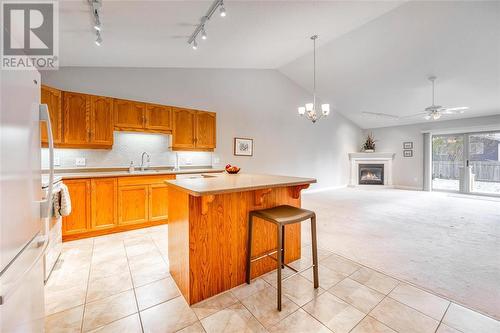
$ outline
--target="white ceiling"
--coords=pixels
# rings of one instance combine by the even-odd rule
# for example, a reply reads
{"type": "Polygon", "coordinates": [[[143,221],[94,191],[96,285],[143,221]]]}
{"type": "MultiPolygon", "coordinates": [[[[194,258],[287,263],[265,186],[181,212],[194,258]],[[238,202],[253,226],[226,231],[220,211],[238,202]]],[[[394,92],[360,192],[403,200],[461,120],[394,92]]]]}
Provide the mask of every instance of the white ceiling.
{"type": "Polygon", "coordinates": [[[433,74],[437,76],[436,103],[445,106],[471,106],[465,115],[453,117],[470,117],[500,113],[500,1],[278,1],[225,1],[228,14],[224,19],[216,15],[207,25],[208,41],[199,41],[199,48],[195,51],[188,47],[187,40],[200,18],[210,6],[211,1],[123,1],[103,0],[102,18],[104,42],[101,47],[95,46],[89,6],[86,0],[60,2],[60,66],[176,67],[195,68],[276,68],[306,89],[312,91],[312,60],[310,35],[319,33],[318,68],[318,95],[323,101],[331,103],[334,108],[363,128],[370,128],[422,122],[421,117],[399,121],[364,117],[362,111],[406,115],[422,111],[430,102],[430,86],[426,76],[433,74]]]}
{"type": "Polygon", "coordinates": [[[323,44],[377,17],[399,5],[401,1],[242,1],[225,0],[228,15],[223,19],[216,13],[207,25],[208,41],[199,41],[199,48],[195,51],[188,46],[187,41],[199,20],[206,12],[213,1],[123,1],[103,0],[102,17],[104,42],[100,48],[94,45],[95,36],[92,30],[90,10],[87,0],[60,1],[60,56],[61,66],[109,66],[134,67],[250,68],[276,68],[289,62],[310,51],[311,43],[308,37],[314,34],[320,34],[319,44],[323,44]]]}
{"type": "MultiPolygon", "coordinates": [[[[371,128],[425,122],[422,117],[403,120],[392,120],[362,116],[363,111],[392,114],[402,116],[420,112],[431,103],[431,86],[427,78],[431,74],[436,75],[436,104],[448,107],[467,106],[471,108],[463,115],[442,117],[441,120],[496,114],[500,114],[500,1],[477,1],[453,2],[420,1],[406,3],[386,14],[330,42],[318,51],[318,93],[323,102],[329,102],[340,112],[363,128],[371,128]]],[[[286,75],[307,89],[312,91],[312,55],[308,54],[279,69],[286,75]]]]}

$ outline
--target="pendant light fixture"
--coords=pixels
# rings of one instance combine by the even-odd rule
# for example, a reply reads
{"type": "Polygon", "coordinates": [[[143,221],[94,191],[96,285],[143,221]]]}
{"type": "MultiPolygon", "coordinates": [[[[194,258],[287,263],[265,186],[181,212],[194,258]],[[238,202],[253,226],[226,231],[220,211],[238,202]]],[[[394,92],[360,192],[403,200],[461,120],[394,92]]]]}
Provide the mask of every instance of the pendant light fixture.
{"type": "Polygon", "coordinates": [[[313,99],[312,103],[308,103],[303,106],[298,107],[298,113],[300,116],[304,116],[313,123],[314,123],[320,119],[325,117],[329,115],[330,111],[330,104],[321,104],[321,112],[317,111],[316,98],[316,40],[318,37],[318,35],[314,35],[309,38],[313,41],[313,99]]]}

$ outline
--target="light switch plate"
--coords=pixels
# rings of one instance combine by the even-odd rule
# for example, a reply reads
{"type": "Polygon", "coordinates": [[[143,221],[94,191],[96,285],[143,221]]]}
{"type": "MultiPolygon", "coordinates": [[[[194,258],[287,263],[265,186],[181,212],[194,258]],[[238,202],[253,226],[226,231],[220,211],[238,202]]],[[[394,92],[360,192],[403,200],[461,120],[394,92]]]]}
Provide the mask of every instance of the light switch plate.
{"type": "Polygon", "coordinates": [[[76,166],[85,166],[86,164],[86,159],[84,158],[76,158],[75,161],[76,166]]]}
{"type": "Polygon", "coordinates": [[[192,159],[190,158],[186,158],[185,161],[186,166],[187,165],[191,165],[192,163],[192,159]]]}
{"type": "Polygon", "coordinates": [[[60,157],[56,156],[54,158],[54,166],[60,166],[61,164],[60,157]]]}

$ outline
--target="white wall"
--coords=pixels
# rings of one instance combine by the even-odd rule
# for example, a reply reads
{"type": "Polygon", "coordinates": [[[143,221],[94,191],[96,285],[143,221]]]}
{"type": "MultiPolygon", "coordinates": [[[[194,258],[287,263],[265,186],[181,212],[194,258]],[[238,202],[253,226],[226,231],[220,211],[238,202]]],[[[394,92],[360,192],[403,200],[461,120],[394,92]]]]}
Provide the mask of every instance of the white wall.
{"type": "Polygon", "coordinates": [[[170,105],[181,106],[217,112],[217,146],[215,157],[220,159],[220,165],[229,163],[241,166],[244,171],[315,177],[319,183],[316,187],[329,187],[348,184],[349,172],[348,152],[359,150],[361,131],[358,127],[338,113],[333,112],[330,117],[315,124],[302,119],[296,114],[297,106],[302,105],[311,99],[311,95],[276,70],[190,69],[96,68],[73,67],[42,73],[42,83],[62,89],[170,105]],[[233,157],[233,137],[248,137],[254,139],[254,157],[233,157]]]}
{"type": "Polygon", "coordinates": [[[372,133],[377,141],[376,146],[378,152],[392,152],[396,153],[394,164],[394,173],[393,177],[394,185],[403,187],[416,188],[421,189],[423,186],[423,136],[422,131],[430,130],[436,134],[456,131],[460,132],[473,131],[490,130],[494,128],[500,129],[500,114],[494,116],[471,118],[456,120],[429,122],[411,125],[380,128],[364,130],[364,136],[368,133],[372,133]],[[402,146],[405,141],[411,141],[414,143],[413,158],[404,158],[402,146]]]}

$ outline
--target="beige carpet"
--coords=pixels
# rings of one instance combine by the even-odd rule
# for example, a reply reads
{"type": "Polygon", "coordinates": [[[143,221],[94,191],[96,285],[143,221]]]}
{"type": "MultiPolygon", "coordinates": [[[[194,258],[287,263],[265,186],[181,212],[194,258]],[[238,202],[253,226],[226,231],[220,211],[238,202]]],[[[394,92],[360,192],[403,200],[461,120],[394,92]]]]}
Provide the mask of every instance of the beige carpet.
{"type": "MultiPolygon", "coordinates": [[[[319,246],[400,279],[405,280],[500,320],[500,199],[474,197],[434,192],[434,193],[388,189],[345,188],[333,191],[303,194],[303,207],[317,211],[319,246]]],[[[304,242],[308,241],[308,225],[303,224],[304,242]]]]}

